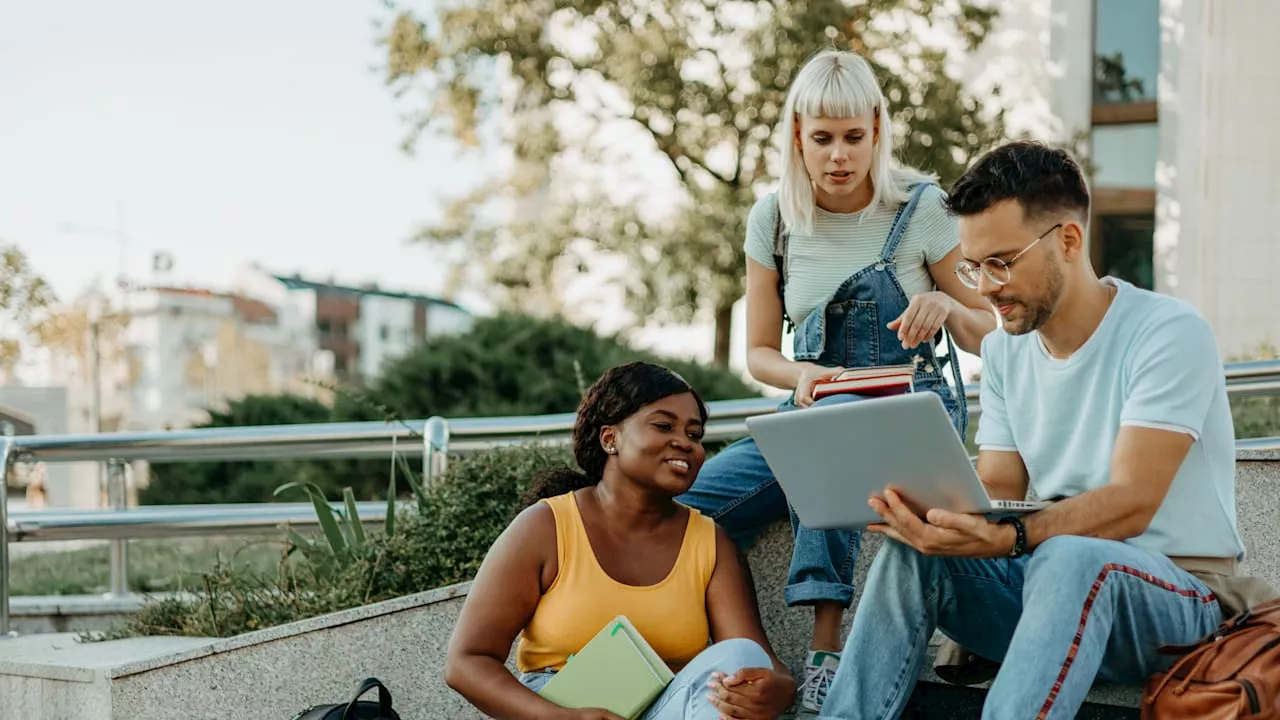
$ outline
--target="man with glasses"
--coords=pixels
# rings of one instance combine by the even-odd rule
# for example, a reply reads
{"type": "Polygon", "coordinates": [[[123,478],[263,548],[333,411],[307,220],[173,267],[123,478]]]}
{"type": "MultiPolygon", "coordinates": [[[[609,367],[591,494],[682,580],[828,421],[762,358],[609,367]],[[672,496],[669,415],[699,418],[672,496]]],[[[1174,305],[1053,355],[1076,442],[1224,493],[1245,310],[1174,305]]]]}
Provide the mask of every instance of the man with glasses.
{"type": "Polygon", "coordinates": [[[998,519],[933,510],[920,519],[889,489],[869,503],[885,520],[870,529],[887,536],[869,574],[822,718],[894,718],[901,713],[920,673],[934,628],[1000,668],[987,697],[983,718],[1074,718],[1095,678],[1138,684],[1173,659],[1156,651],[1160,646],[1193,643],[1219,625],[1232,607],[1233,574],[1244,549],[1236,524],[1234,485],[1234,434],[1216,338],[1201,315],[1185,302],[1094,274],[1086,244],[1090,198],[1081,170],[1069,154],[1036,143],[1016,142],[996,149],[976,163],[953,187],[947,204],[959,220],[963,258],[955,272],[991,302],[1003,325],[983,341],[978,473],[993,498],[1062,498],[1039,513],[998,519]]]}

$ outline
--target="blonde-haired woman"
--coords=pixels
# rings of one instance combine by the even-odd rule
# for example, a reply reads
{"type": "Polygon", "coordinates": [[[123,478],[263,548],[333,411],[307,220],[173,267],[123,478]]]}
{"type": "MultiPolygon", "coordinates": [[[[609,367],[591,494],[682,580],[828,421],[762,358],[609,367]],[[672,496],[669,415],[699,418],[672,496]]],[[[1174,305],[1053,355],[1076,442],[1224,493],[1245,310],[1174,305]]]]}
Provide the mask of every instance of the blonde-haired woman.
{"type": "MultiPolygon", "coordinates": [[[[799,72],[790,89],[779,129],[783,167],[779,190],[759,200],[750,212],[745,247],[747,259],[748,368],[757,381],[794,391],[781,410],[813,406],[813,383],[848,368],[916,362],[915,389],[939,393],[962,435],[967,415],[952,339],[966,351],[977,354],[983,337],[996,326],[989,304],[953,274],[960,257],[957,224],[944,208],[944,195],[931,176],[896,162],[888,104],[868,62],[854,53],[827,50],[813,57],[799,72]],[[793,360],[780,352],[784,321],[795,321],[793,360]],[[934,345],[949,330],[947,359],[940,362],[934,345]],[[943,364],[951,363],[955,387],[947,384],[943,364]]],[[[839,661],[841,619],[854,596],[853,577],[861,536],[852,531],[816,531],[802,527],[791,512],[795,543],[785,594],[787,604],[815,607],[814,633],[801,688],[801,709],[818,712],[839,661]]],[[[712,458],[682,501],[715,519],[743,546],[769,523],[788,514],[787,501],[751,438],[744,438],[712,458]]],[[[848,395],[825,398],[822,403],[857,400],[848,395]]]]}

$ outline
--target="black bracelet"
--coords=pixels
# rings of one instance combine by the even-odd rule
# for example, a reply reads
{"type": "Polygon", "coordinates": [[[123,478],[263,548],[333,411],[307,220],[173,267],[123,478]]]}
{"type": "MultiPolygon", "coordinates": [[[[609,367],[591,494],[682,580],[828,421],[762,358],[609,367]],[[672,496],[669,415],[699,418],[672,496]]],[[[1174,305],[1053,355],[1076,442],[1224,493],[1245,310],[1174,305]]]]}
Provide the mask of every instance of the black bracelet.
{"type": "Polygon", "coordinates": [[[1015,542],[1010,552],[1009,556],[1015,558],[1020,557],[1026,554],[1027,546],[1027,540],[1025,528],[1019,517],[1009,516],[999,520],[999,524],[1011,524],[1015,530],[1015,542]]]}

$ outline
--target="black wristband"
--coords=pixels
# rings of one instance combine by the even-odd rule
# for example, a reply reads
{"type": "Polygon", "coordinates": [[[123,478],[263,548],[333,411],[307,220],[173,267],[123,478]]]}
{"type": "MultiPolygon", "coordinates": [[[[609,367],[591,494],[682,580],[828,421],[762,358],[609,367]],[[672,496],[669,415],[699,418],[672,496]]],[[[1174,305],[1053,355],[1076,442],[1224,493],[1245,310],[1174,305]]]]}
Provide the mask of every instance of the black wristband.
{"type": "Polygon", "coordinates": [[[1014,516],[1009,516],[999,520],[999,524],[1009,524],[1013,526],[1015,530],[1015,540],[1009,556],[1015,558],[1020,557],[1026,554],[1027,546],[1027,540],[1025,528],[1020,519],[1014,516]]]}

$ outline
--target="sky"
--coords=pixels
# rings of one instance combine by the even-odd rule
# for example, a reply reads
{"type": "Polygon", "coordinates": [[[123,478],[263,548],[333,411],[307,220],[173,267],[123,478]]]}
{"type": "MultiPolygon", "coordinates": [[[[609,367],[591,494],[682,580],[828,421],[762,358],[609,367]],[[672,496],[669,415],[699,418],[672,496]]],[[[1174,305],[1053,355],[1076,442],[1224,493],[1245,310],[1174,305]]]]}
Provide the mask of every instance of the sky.
{"type": "MultiPolygon", "coordinates": [[[[60,3],[5,3],[0,6],[0,242],[19,245],[63,300],[72,298],[97,281],[109,286],[124,272],[132,281],[231,289],[238,271],[254,261],[269,270],[350,284],[376,281],[385,288],[433,294],[445,289],[445,264],[426,246],[408,242],[416,228],[436,218],[447,199],[479,186],[492,171],[487,152],[463,157],[452,142],[427,136],[410,156],[399,148],[409,129],[404,114],[420,108],[420,98],[396,99],[384,80],[378,25],[392,16],[379,0],[234,0],[201,4],[155,0],[66,0],[60,3]],[[157,276],[151,267],[156,252],[173,258],[172,272],[157,276]]],[[[709,326],[650,328],[633,336],[636,343],[668,354],[709,358],[713,342],[709,326]]],[[[581,305],[586,292],[598,318],[619,318],[619,297],[589,281],[574,283],[570,305],[581,305]]],[[[483,312],[481,289],[473,288],[456,299],[483,312]]],[[[616,331],[616,323],[602,321],[601,330],[616,331]]]]}
{"type": "MultiPolygon", "coordinates": [[[[416,227],[435,219],[446,199],[479,186],[497,158],[462,157],[449,141],[426,137],[411,156],[399,147],[409,128],[404,118],[422,99],[396,99],[384,80],[378,25],[392,18],[380,0],[232,0],[199,4],[169,0],[65,0],[0,4],[0,243],[17,243],[63,299],[72,299],[93,282],[112,284],[123,271],[133,282],[231,289],[238,271],[254,261],[268,270],[349,284],[375,281],[385,288],[433,294],[445,289],[445,264],[429,247],[408,242],[416,227]],[[160,276],[152,271],[156,252],[172,257],[172,271],[160,276]]],[[[631,335],[634,343],[668,354],[711,359],[712,329],[706,322],[684,327],[647,327],[631,335]]],[[[601,330],[615,331],[608,318],[624,317],[617,294],[586,278],[565,290],[570,307],[591,305],[601,330]]],[[[741,302],[735,314],[732,365],[745,366],[745,319],[741,302]]],[[[475,287],[457,299],[476,310],[485,308],[475,287]]]]}
{"type": "Polygon", "coordinates": [[[474,160],[460,160],[450,144],[432,140],[411,157],[399,149],[408,128],[402,116],[413,104],[396,100],[384,82],[376,22],[388,20],[391,13],[377,0],[231,0],[199,4],[166,0],[68,0],[0,4],[0,242],[18,243],[62,298],[70,298],[98,277],[112,283],[124,265],[132,279],[229,288],[238,269],[255,260],[268,269],[352,283],[376,280],[386,287],[428,292],[442,290],[443,271],[425,246],[407,243],[416,226],[435,217],[443,197],[479,182],[482,170],[474,160]],[[155,252],[166,252],[175,260],[171,276],[153,277],[151,259],[155,252]]]}

